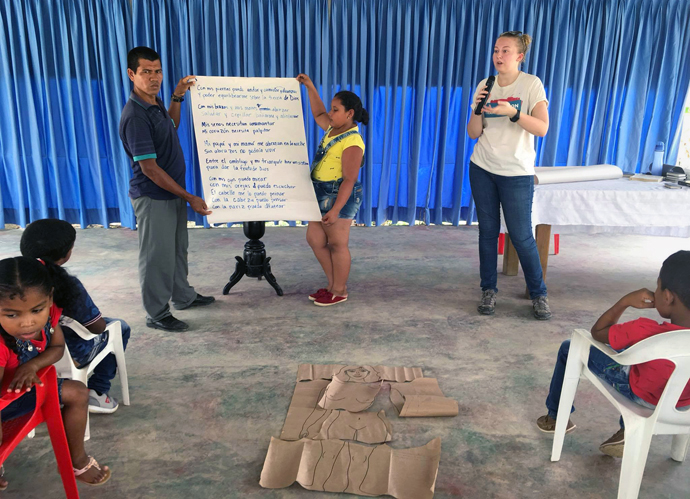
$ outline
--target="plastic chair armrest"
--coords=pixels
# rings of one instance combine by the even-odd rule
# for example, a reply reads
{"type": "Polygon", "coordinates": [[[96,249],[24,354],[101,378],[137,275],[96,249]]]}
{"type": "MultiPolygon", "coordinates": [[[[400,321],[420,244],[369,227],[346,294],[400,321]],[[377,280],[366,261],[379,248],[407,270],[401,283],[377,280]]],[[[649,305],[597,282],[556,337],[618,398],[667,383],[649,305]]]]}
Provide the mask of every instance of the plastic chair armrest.
{"type": "Polygon", "coordinates": [[[635,365],[659,359],[669,359],[665,354],[670,354],[667,342],[669,336],[673,336],[677,344],[676,352],[687,345],[687,336],[690,332],[690,330],[680,330],[657,334],[649,337],[631,346],[624,351],[619,353],[608,345],[604,344],[593,339],[589,331],[578,329],[573,333],[579,335],[586,341],[596,348],[601,351],[621,365],[635,365]],[[658,350],[657,346],[666,343],[666,352],[658,350]]]}
{"type": "Polygon", "coordinates": [[[91,340],[97,337],[98,335],[92,333],[85,327],[77,321],[67,316],[62,315],[59,322],[61,326],[67,327],[74,331],[78,336],[87,341],[91,340]]]}
{"type": "Polygon", "coordinates": [[[594,339],[589,331],[582,329],[576,329],[575,333],[583,337],[586,341],[599,350],[603,353],[610,357],[621,355],[608,345],[604,343],[598,341],[594,339]]]}
{"type": "Polygon", "coordinates": [[[120,320],[116,320],[107,324],[104,330],[104,332],[109,331],[107,332],[111,332],[116,329],[120,329],[121,331],[121,322],[120,320]]]}
{"type": "Polygon", "coordinates": [[[9,381],[6,383],[3,382],[2,391],[2,396],[0,399],[0,410],[4,409],[10,404],[21,397],[25,392],[16,393],[14,392],[7,392],[7,384],[9,384],[9,381]]]}
{"type": "MultiPolygon", "coordinates": [[[[0,389],[2,394],[0,398],[0,411],[6,407],[11,403],[23,396],[27,392],[23,391],[18,393],[14,392],[7,392],[7,388],[10,382],[11,382],[11,378],[7,377],[9,378],[3,379],[2,385],[0,389]]],[[[38,371],[37,375],[41,381],[45,384],[48,378],[48,371],[54,366],[50,365],[38,371]]],[[[33,387],[34,390],[38,389],[38,387],[33,387]]]]}

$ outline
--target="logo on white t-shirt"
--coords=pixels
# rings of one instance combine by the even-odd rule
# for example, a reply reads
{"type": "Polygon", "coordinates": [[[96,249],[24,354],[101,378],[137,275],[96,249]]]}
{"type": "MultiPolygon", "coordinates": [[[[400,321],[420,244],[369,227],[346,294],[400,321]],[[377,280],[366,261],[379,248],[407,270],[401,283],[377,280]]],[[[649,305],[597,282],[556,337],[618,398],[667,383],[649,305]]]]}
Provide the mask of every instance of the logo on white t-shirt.
{"type": "MultiPolygon", "coordinates": [[[[485,107],[490,108],[496,107],[500,101],[504,101],[508,102],[511,106],[518,110],[521,110],[522,100],[518,97],[508,97],[510,98],[492,100],[485,105],[485,107]]],[[[498,114],[494,114],[487,111],[483,114],[485,118],[505,118],[506,116],[498,114]]]]}

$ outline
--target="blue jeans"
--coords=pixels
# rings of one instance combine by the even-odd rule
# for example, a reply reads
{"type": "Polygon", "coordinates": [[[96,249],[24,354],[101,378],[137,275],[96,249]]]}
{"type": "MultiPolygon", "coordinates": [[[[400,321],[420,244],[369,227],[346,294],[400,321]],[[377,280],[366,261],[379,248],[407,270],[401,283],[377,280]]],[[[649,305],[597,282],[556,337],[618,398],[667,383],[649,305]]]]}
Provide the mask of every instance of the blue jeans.
{"type": "Polygon", "coordinates": [[[501,220],[501,204],[507,229],[522,266],[527,286],[532,299],[547,295],[547,288],[544,282],[540,259],[533,233],[531,217],[534,186],[534,177],[530,175],[509,177],[493,174],[470,162],[470,182],[479,224],[479,248],[481,287],[483,291],[491,289],[498,292],[497,283],[498,240],[500,234],[501,220]]]}
{"type": "MultiPolygon", "coordinates": [[[[608,384],[614,387],[617,391],[630,400],[647,408],[654,409],[654,406],[635,395],[631,389],[629,378],[629,366],[622,366],[596,348],[591,347],[588,363],[588,367],[592,373],[608,384]]],[[[546,400],[546,405],[549,416],[555,419],[557,414],[565,372],[567,359],[571,340],[565,340],[559,350],[551,382],[549,393],[546,400]]],[[[624,429],[623,418],[620,417],[620,427],[624,429]]],[[[575,410],[574,405],[571,409],[571,414],[575,410]]]]}
{"type": "MultiPolygon", "coordinates": [[[[68,344],[68,348],[70,348],[70,353],[80,369],[85,367],[104,349],[107,344],[108,338],[108,333],[104,333],[89,341],[85,341],[80,338],[76,345],[68,344]]],[[[117,368],[117,364],[115,356],[111,353],[102,360],[94,370],[88,381],[88,388],[96,391],[100,393],[108,393],[111,387],[111,380],[116,376],[117,368]]],[[[118,320],[121,321],[123,346],[126,350],[131,331],[130,327],[124,320],[104,317],[106,325],[118,320]]]]}

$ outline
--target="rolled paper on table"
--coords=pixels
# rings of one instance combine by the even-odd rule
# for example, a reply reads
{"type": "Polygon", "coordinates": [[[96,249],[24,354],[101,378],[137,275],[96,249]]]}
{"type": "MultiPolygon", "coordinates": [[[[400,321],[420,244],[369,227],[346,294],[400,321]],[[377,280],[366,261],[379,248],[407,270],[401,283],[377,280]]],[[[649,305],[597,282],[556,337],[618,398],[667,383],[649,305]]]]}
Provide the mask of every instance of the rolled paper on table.
{"type": "Polygon", "coordinates": [[[622,170],[618,167],[613,165],[594,165],[590,166],[558,167],[535,167],[535,184],[543,185],[545,184],[564,183],[603,180],[609,180],[622,178],[623,174],[622,170]]]}

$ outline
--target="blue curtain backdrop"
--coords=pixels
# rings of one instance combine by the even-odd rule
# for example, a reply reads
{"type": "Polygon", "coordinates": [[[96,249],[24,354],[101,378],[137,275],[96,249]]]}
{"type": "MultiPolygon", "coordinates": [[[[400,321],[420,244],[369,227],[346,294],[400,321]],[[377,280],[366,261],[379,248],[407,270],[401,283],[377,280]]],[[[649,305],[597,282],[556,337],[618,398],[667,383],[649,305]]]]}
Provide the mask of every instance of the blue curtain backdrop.
{"type": "MultiPolygon", "coordinates": [[[[362,175],[365,198],[359,217],[362,222],[406,221],[449,222],[457,224],[466,219],[472,201],[466,169],[473,146],[465,131],[471,97],[478,81],[492,73],[491,53],[496,36],[506,30],[523,30],[535,38],[523,69],[540,77],[546,86],[551,120],[549,134],[537,142],[539,165],[615,164],[627,171],[647,171],[657,141],[666,142],[666,162],[674,163],[678,153],[682,107],[690,82],[690,3],[685,0],[131,0],[111,0],[11,0],[0,5],[0,121],[0,183],[3,209],[0,222],[23,224],[47,216],[58,216],[80,224],[118,222],[134,225],[126,185],[130,172],[118,138],[119,113],[131,88],[125,73],[127,49],[139,44],[150,45],[161,53],[164,73],[163,98],[167,102],[177,80],[186,74],[291,77],[306,71],[318,85],[325,101],[342,87],[358,92],[371,115],[371,124],[361,129],[368,147],[362,175]]],[[[188,165],[187,188],[200,196],[201,184],[189,109],[186,102],[179,132],[188,165]]],[[[311,156],[319,136],[304,94],[305,123],[311,156]]],[[[202,221],[190,211],[190,220],[202,221]]]]}
{"type": "Polygon", "coordinates": [[[128,0],[63,0],[59,1],[7,0],[0,3],[0,204],[0,228],[6,223],[25,225],[33,220],[48,217],[60,218],[83,225],[120,222],[133,226],[133,213],[127,197],[129,172],[117,131],[119,118],[129,81],[122,68],[131,39],[131,16],[128,0]]]}

